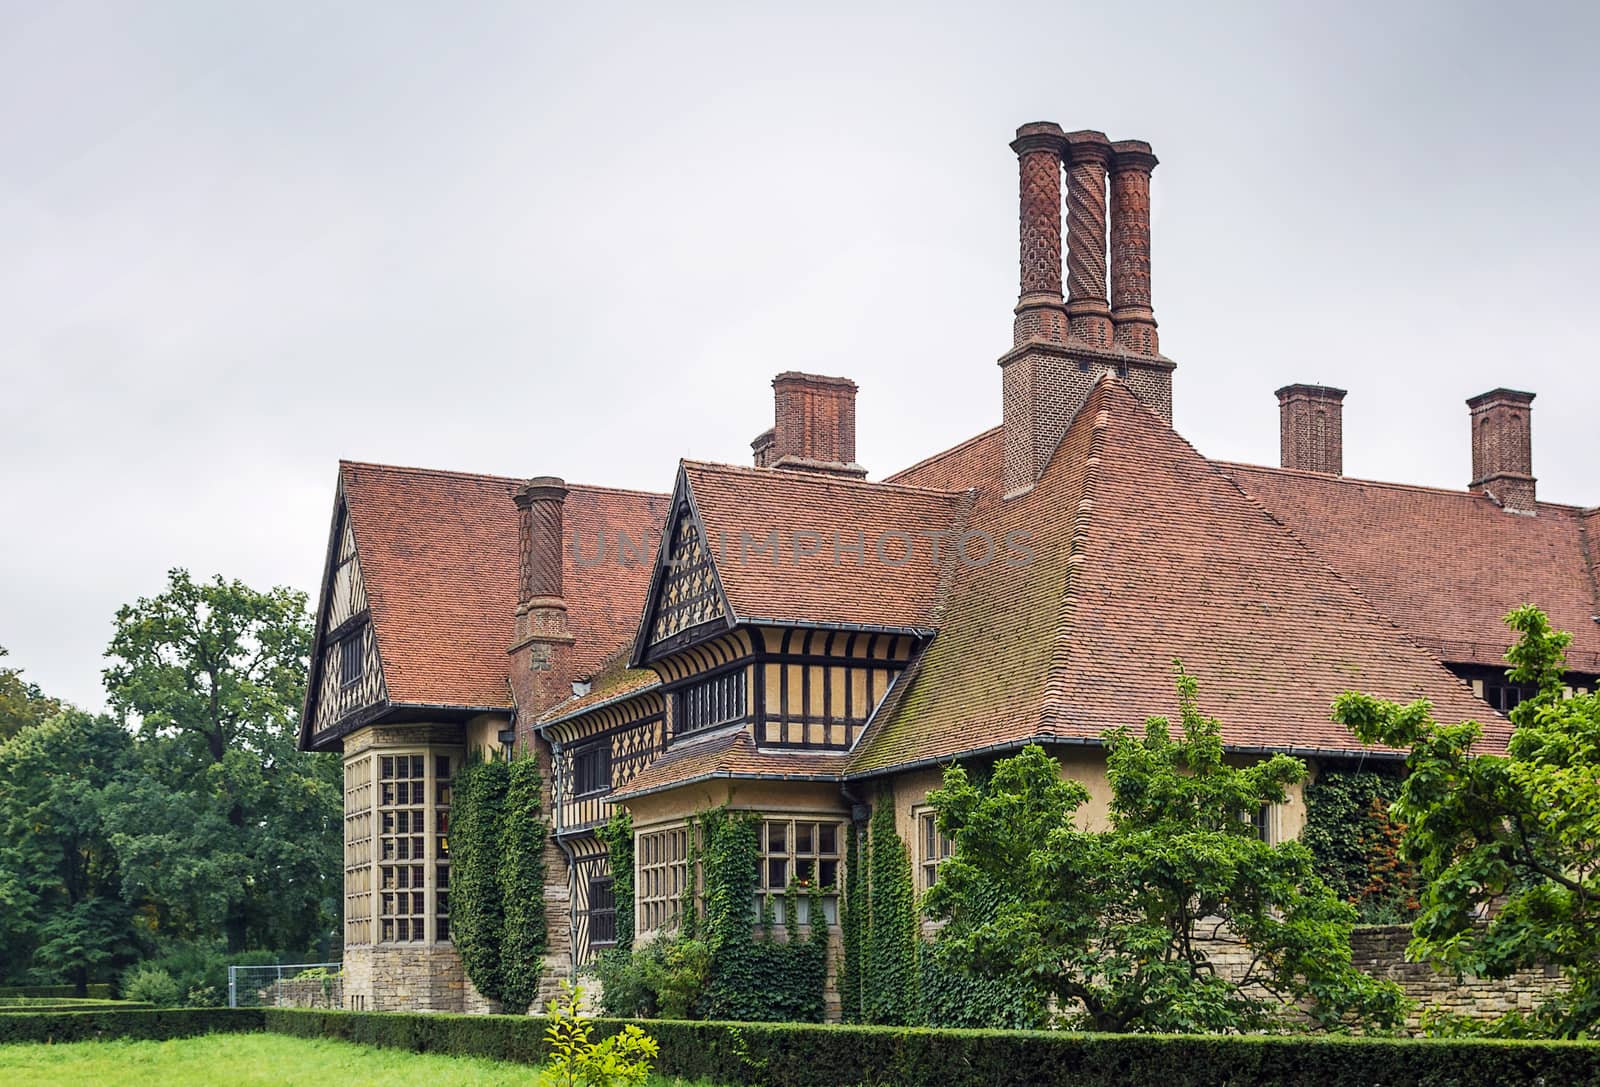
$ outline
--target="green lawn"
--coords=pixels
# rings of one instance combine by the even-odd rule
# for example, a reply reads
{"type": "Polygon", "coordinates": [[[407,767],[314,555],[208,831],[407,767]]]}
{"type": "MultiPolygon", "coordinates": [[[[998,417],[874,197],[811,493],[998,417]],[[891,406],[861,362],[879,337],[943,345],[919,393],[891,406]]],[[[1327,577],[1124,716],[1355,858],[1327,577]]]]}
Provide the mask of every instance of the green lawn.
{"type": "MultiPolygon", "coordinates": [[[[126,1087],[327,1087],[334,1084],[363,1087],[538,1087],[539,1072],[531,1066],[473,1058],[420,1054],[355,1045],[336,1041],[303,1039],[271,1034],[221,1034],[166,1041],[104,1041],[58,1045],[26,1044],[0,1046],[0,1083],[8,1087],[79,1087],[83,1085],[126,1087]]],[[[685,1080],[651,1079],[652,1087],[684,1084],[685,1080]]]]}

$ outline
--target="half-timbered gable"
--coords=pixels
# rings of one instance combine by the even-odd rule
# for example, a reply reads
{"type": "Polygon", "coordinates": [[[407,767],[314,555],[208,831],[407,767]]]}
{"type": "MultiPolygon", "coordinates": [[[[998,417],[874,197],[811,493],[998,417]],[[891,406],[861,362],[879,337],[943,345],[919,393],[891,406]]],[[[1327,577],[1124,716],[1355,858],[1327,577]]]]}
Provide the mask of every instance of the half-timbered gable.
{"type": "Polygon", "coordinates": [[[381,703],[385,697],[381,659],[378,652],[353,528],[341,489],[338,499],[317,623],[311,681],[315,711],[309,722],[313,733],[326,732],[355,713],[381,703]]]}

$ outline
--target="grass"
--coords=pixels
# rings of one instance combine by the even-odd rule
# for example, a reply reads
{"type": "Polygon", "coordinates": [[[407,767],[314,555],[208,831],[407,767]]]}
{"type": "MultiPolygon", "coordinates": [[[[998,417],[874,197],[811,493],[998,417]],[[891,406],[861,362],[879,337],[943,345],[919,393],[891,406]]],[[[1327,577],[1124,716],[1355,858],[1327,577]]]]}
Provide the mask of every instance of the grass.
{"type": "MultiPolygon", "coordinates": [[[[0,1046],[0,1083],[8,1087],[77,1087],[84,1084],[112,1084],[123,1087],[323,1087],[332,1083],[377,1087],[539,1087],[539,1070],[531,1066],[474,1058],[412,1053],[327,1040],[302,1039],[270,1034],[217,1034],[166,1041],[100,1041],[53,1045],[24,1044],[0,1046]]],[[[649,1087],[688,1087],[685,1080],[653,1077],[649,1087]]]]}

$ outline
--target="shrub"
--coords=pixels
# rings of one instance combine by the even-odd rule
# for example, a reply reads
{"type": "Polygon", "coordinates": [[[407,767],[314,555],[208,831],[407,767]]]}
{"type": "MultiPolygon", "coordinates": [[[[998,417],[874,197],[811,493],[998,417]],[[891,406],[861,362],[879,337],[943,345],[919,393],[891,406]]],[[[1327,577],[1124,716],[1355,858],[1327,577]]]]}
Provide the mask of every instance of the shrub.
{"type": "MultiPolygon", "coordinates": [[[[41,986],[16,986],[0,987],[0,1000],[15,997],[44,997],[77,998],[76,988],[72,985],[43,985],[41,986]]],[[[107,983],[92,983],[87,986],[84,999],[113,999],[112,985],[107,983]]]]}
{"type": "Polygon", "coordinates": [[[259,1031],[265,1026],[261,1009],[205,1009],[133,1010],[121,1008],[116,1010],[34,1013],[0,1015],[0,1043],[59,1043],[118,1038],[142,1040],[162,1040],[210,1033],[259,1031]]]}
{"type": "Polygon", "coordinates": [[[550,1020],[545,1037],[550,1056],[543,1075],[543,1082],[550,1087],[620,1087],[643,1082],[649,1075],[652,1060],[658,1053],[658,1045],[635,1024],[626,1024],[618,1031],[598,1041],[593,1040],[593,1022],[580,1014],[582,989],[562,979],[562,999],[550,1001],[550,1020]]]}
{"type": "MultiPolygon", "coordinates": [[[[905,1087],[1121,1087],[1131,1084],[1157,1084],[1167,1087],[1369,1087],[1375,1083],[1431,1087],[1600,1085],[1600,1043],[1357,1038],[1333,1036],[1118,1035],[660,1020],[648,1025],[659,1047],[656,1074],[765,1087],[836,1087],[844,1084],[891,1083],[905,1087]]],[[[329,1037],[381,1046],[537,1063],[549,1058],[546,1018],[264,1009],[266,1029],[306,1037],[329,1037]]],[[[618,1020],[594,1020],[593,1038],[613,1037],[625,1026],[618,1020]]]]}
{"type": "Polygon", "coordinates": [[[122,988],[125,997],[129,1000],[146,1003],[158,1007],[176,1006],[180,1001],[182,994],[177,981],[169,972],[147,963],[132,968],[125,978],[122,988]]]}
{"type": "Polygon", "coordinates": [[[629,950],[621,947],[615,947],[603,951],[589,970],[601,983],[600,1006],[606,1015],[619,1018],[651,1018],[658,1014],[656,995],[645,979],[641,959],[629,950]]]}

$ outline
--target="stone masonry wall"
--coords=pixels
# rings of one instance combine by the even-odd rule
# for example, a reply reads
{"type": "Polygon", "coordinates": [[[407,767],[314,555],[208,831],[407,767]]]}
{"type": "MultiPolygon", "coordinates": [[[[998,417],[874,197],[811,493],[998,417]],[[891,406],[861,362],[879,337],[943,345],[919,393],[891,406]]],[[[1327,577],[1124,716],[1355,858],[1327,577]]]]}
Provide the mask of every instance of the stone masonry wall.
{"type": "Polygon", "coordinates": [[[1405,950],[1412,934],[1408,925],[1359,927],[1352,936],[1353,962],[1358,968],[1371,975],[1396,981],[1419,1006],[1408,1018],[1408,1026],[1416,1027],[1423,1009],[1478,1019],[1491,1019],[1513,1010],[1528,1012],[1548,995],[1565,989],[1567,984],[1554,966],[1519,972],[1501,981],[1467,976],[1458,984],[1452,975],[1438,971],[1430,964],[1405,962],[1405,950]]]}

